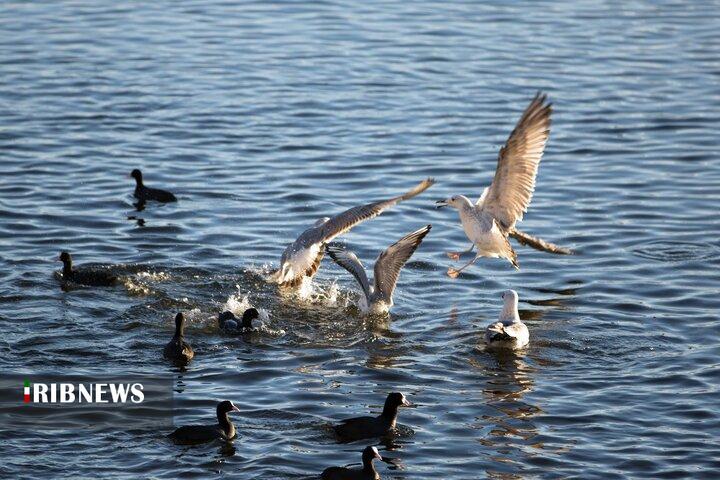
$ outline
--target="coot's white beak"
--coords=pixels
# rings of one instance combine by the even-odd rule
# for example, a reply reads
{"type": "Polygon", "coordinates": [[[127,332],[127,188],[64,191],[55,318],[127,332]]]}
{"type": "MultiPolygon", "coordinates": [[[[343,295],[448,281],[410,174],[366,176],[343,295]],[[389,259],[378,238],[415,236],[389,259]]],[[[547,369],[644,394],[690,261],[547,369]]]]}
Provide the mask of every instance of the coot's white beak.
{"type": "Polygon", "coordinates": [[[382,461],[383,459],[376,447],[373,447],[374,455],[375,453],[375,458],[382,461]]]}
{"type": "Polygon", "coordinates": [[[241,412],[240,411],[238,407],[237,407],[233,404],[232,403],[232,407],[233,407],[231,411],[241,412]]]}

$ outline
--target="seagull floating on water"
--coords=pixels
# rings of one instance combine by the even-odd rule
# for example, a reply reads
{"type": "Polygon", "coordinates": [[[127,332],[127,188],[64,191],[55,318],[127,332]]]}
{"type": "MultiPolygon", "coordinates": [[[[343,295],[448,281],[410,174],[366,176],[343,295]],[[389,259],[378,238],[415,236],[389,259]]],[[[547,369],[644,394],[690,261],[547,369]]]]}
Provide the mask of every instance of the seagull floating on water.
{"type": "Polygon", "coordinates": [[[363,266],[356,255],[340,246],[328,245],[325,249],[335,262],[353,275],[360,285],[363,291],[368,313],[377,314],[387,313],[393,304],[392,296],[402,268],[421,243],[432,227],[430,224],[420,229],[407,235],[381,253],[375,263],[373,285],[370,284],[363,266]]]}
{"type": "Polygon", "coordinates": [[[504,302],[503,309],[500,314],[499,321],[488,326],[485,333],[485,341],[488,346],[493,347],[516,348],[521,348],[529,343],[529,332],[527,326],[519,319],[518,304],[518,295],[516,291],[512,290],[508,290],[503,293],[502,298],[504,302]]]}
{"type": "Polygon", "coordinates": [[[546,103],[547,97],[538,93],[528,106],[499,154],[494,178],[490,186],[484,190],[478,201],[474,205],[466,196],[458,195],[436,202],[437,208],[451,206],[457,209],[466,235],[473,243],[466,252],[451,252],[447,254],[452,260],[458,260],[462,254],[471,252],[477,246],[477,254],[472,260],[459,269],[449,268],[448,275],[455,279],[462,270],[474,263],[479,257],[506,258],[517,270],[519,266],[516,253],[510,244],[508,237],[512,236],[522,244],[551,253],[570,254],[570,250],[552,244],[524,233],[515,228],[516,222],[521,221],[530,203],[535,186],[537,171],[550,131],[552,104],[546,103]]]}
{"type": "Polygon", "coordinates": [[[356,225],[377,216],[387,209],[402,201],[410,199],[423,192],[434,184],[434,179],[428,178],[406,193],[393,198],[351,208],[331,218],[327,217],[321,218],[310,228],[306,230],[282,253],[280,269],[271,276],[271,280],[285,287],[296,287],[300,285],[305,277],[312,278],[317,272],[324,254],[326,244],[335,238],[347,232],[356,225]]]}

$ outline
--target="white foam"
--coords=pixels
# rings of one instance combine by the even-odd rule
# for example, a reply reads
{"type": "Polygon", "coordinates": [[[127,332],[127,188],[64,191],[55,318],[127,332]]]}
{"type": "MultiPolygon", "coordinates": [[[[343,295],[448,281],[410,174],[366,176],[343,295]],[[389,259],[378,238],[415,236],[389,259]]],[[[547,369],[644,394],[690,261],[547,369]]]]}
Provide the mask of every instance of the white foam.
{"type": "Polygon", "coordinates": [[[198,308],[194,308],[183,312],[187,322],[190,323],[200,323],[204,322],[204,318],[203,318],[201,310],[198,308]]]}
{"type": "Polygon", "coordinates": [[[259,318],[263,323],[269,321],[270,315],[266,309],[252,304],[249,298],[249,294],[242,292],[239,285],[236,285],[237,291],[235,294],[230,295],[221,309],[221,311],[230,311],[240,318],[248,308],[254,307],[258,310],[259,318]]]}
{"type": "Polygon", "coordinates": [[[303,277],[303,278],[299,287],[295,293],[297,297],[303,300],[311,301],[315,290],[313,282],[311,277],[303,277]]]}
{"type": "Polygon", "coordinates": [[[171,276],[166,272],[158,271],[160,272],[139,272],[135,275],[138,279],[151,281],[154,282],[158,282],[167,281],[171,276]]]}
{"type": "Polygon", "coordinates": [[[129,293],[136,295],[149,295],[153,293],[152,289],[146,285],[138,282],[137,283],[130,279],[126,277],[127,278],[122,278],[122,282],[125,287],[129,293]]]}

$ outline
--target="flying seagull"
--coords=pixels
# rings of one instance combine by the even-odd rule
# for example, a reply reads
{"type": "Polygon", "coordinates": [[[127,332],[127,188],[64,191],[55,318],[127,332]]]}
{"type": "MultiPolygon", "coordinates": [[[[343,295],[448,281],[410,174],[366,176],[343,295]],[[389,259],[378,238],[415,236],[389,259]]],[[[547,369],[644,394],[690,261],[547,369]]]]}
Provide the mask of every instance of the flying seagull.
{"type": "Polygon", "coordinates": [[[283,252],[279,270],[271,276],[271,280],[285,287],[298,287],[306,276],[312,278],[316,274],[325,251],[325,244],[348,231],[359,223],[374,218],[384,211],[400,202],[411,198],[423,192],[435,183],[433,178],[427,178],[405,194],[389,199],[351,208],[331,218],[327,217],[321,218],[310,228],[306,230],[290,245],[283,252]]]}
{"type": "Polygon", "coordinates": [[[402,268],[418,247],[432,227],[428,225],[407,235],[386,249],[377,259],[374,266],[374,276],[373,285],[370,284],[363,266],[356,255],[340,246],[328,245],[326,249],[331,258],[339,265],[353,275],[362,288],[366,302],[368,313],[375,314],[387,313],[393,304],[392,296],[402,268]]]}
{"type": "Polygon", "coordinates": [[[524,112],[518,123],[499,153],[495,175],[490,187],[485,188],[475,205],[464,195],[455,195],[447,199],[436,202],[437,208],[451,206],[457,209],[466,235],[473,243],[466,252],[451,252],[447,254],[452,260],[458,260],[462,254],[471,252],[477,246],[477,254],[472,260],[459,269],[449,268],[448,275],[453,278],[481,257],[506,258],[515,268],[519,268],[516,253],[510,244],[508,237],[512,236],[522,244],[551,253],[570,254],[570,250],[552,244],[524,233],[515,228],[516,222],[521,220],[529,205],[533,194],[538,167],[549,135],[552,109],[550,103],[546,103],[547,97],[538,92],[524,112]]]}

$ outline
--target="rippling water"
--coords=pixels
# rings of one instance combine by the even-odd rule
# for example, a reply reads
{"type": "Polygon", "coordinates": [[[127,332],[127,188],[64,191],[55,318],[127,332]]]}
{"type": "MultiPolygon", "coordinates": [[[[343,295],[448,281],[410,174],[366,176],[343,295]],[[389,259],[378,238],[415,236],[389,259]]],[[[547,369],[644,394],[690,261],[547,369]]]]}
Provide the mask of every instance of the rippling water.
{"type": "Polygon", "coordinates": [[[380,409],[387,391],[403,390],[416,406],[400,412],[403,435],[378,447],[398,464],[378,466],[383,478],[720,478],[719,226],[720,18],[717,2],[544,2],[531,5],[409,2],[200,2],[6,2],[0,10],[0,323],[0,371],[143,372],[175,375],[176,424],[211,419],[216,400],[231,399],[243,411],[235,417],[240,436],[233,450],[210,445],[184,449],[168,443],[163,430],[125,431],[122,426],[92,431],[4,431],[0,442],[1,478],[307,478],[330,466],[357,462],[365,442],[338,445],[326,429],[334,420],[380,409]],[[539,88],[555,102],[553,130],[539,174],[537,192],[521,229],[576,250],[575,256],[553,256],[519,247],[520,272],[497,260],[484,259],[454,282],[444,275],[449,262],[442,252],[467,247],[455,212],[433,210],[433,200],[457,193],[477,196],[493,176],[496,154],[523,108],[539,88]],[[435,227],[402,274],[389,320],[366,320],[357,314],[354,281],[326,258],[309,301],[283,297],[262,279],[295,235],[322,215],[404,191],[428,175],[439,181],[430,191],[357,228],[344,239],[367,264],[391,242],[429,222],[435,227]],[[519,290],[522,316],[531,329],[531,348],[517,355],[493,355],[480,348],[481,328],[499,315],[502,289],[519,290]],[[105,264],[127,277],[121,288],[61,290],[54,274],[60,249],[72,250],[77,263],[105,264]],[[178,309],[190,318],[187,334],[198,355],[186,371],[180,372],[160,358],[178,309]],[[264,329],[244,339],[218,334],[214,317],[222,307],[241,311],[250,304],[264,310],[264,329]],[[180,202],[134,210],[130,169],[144,168],[148,184],[170,188],[180,202]]]}

